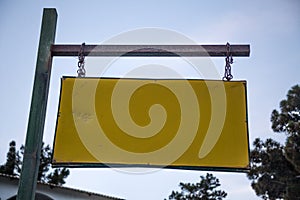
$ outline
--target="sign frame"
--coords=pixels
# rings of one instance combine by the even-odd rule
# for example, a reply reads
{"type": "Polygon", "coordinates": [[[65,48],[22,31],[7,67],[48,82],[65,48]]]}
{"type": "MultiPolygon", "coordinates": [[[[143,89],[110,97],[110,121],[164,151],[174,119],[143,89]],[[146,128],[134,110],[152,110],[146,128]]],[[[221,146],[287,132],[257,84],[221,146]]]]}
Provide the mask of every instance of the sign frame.
{"type": "MultiPolygon", "coordinates": [[[[97,163],[89,162],[69,162],[65,161],[63,162],[55,161],[54,157],[52,157],[52,163],[53,167],[57,167],[80,168],[110,168],[108,167],[117,168],[136,168],[134,167],[143,168],[161,168],[170,169],[193,170],[215,171],[232,172],[242,172],[247,173],[250,169],[249,165],[245,166],[247,167],[229,167],[207,166],[193,166],[183,165],[179,166],[169,165],[165,166],[161,165],[156,165],[150,164],[152,165],[142,164],[117,164],[107,163],[95,162],[97,163]]],[[[183,79],[188,81],[191,80],[193,81],[198,80],[206,82],[221,82],[225,84],[228,83],[238,82],[243,83],[245,95],[245,116],[246,138],[248,159],[248,165],[250,160],[249,136],[248,117],[248,111],[247,92],[246,81],[228,81],[214,80],[192,79],[183,79]]],[[[69,78],[78,79],[114,79],[119,80],[123,78],[97,77],[87,77],[81,78],[70,76],[63,76],[61,80],[60,98],[61,100],[63,84],[63,79],[69,78]]],[[[55,143],[57,134],[57,130],[60,112],[61,101],[60,99],[59,106],[57,115],[56,128],[55,135],[53,143],[54,150],[55,152],[55,143]]],[[[171,81],[174,80],[178,81],[178,79],[152,79],[144,78],[146,79],[130,78],[124,78],[130,80],[167,80],[171,81]]],[[[54,152],[53,155],[54,156],[54,152]]]]}

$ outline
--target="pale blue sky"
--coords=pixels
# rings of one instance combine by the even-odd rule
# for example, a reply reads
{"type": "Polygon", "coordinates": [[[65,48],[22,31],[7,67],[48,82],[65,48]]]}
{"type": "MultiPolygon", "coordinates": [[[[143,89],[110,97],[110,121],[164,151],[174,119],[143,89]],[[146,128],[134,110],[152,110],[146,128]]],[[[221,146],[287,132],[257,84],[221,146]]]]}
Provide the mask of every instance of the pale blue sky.
{"type": "MultiPolygon", "coordinates": [[[[0,0],[0,47],[1,65],[0,70],[1,80],[0,89],[1,93],[0,106],[1,114],[0,139],[0,164],[4,163],[9,141],[16,140],[18,145],[24,144],[28,117],[42,14],[43,8],[56,8],[58,13],[58,20],[56,36],[56,43],[77,44],[84,42],[88,44],[98,44],[118,34],[138,28],[153,27],[176,31],[190,38],[200,44],[225,44],[229,42],[233,44],[251,44],[251,56],[247,58],[236,58],[233,67],[234,79],[245,79],[248,83],[248,102],[250,142],[257,137],[283,139],[272,133],[270,126],[270,115],[273,109],[278,107],[279,103],[285,96],[290,87],[300,82],[300,3],[296,0],[283,1],[278,0],[230,1],[144,1],[74,1],[69,0],[61,1],[48,0],[38,1],[16,1],[0,0]]],[[[167,198],[171,191],[178,188],[179,182],[195,182],[207,172],[195,171],[161,170],[155,173],[135,175],[118,172],[110,169],[73,169],[66,185],[133,200],[142,199],[160,199],[167,198]]],[[[76,75],[77,57],[55,58],[53,64],[47,115],[44,137],[44,141],[49,144],[53,142],[60,83],[60,77],[64,75],[76,75]]],[[[257,199],[245,174],[217,172],[215,174],[221,180],[222,188],[228,192],[228,199],[257,199]]],[[[222,77],[224,64],[223,58],[212,58],[222,77]]]]}

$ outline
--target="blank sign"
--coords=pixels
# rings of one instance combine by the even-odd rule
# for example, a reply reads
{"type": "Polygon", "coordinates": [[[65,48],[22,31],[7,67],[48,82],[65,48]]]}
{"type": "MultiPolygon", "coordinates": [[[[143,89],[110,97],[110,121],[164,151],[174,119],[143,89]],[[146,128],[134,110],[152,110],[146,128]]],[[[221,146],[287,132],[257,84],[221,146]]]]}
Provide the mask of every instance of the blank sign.
{"type": "Polygon", "coordinates": [[[160,167],[182,169],[203,169],[241,171],[248,169],[249,161],[249,149],[247,119],[246,86],[246,81],[231,81],[187,79],[128,79],[106,78],[86,78],[62,77],[62,83],[54,146],[53,164],[57,166],[80,167],[160,167]]]}

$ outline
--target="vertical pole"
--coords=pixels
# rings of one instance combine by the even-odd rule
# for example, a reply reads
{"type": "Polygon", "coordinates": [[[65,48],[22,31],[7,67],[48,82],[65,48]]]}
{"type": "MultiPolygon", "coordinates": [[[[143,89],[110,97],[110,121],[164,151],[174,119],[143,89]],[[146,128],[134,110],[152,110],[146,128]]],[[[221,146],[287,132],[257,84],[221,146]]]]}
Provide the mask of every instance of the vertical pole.
{"type": "Polygon", "coordinates": [[[54,42],[55,38],[57,15],[56,9],[44,9],[43,14],[40,37],[35,74],[32,97],[28,123],[23,162],[17,198],[19,200],[34,200],[39,166],[44,127],[48,95],[50,78],[52,65],[51,46],[54,42]]]}

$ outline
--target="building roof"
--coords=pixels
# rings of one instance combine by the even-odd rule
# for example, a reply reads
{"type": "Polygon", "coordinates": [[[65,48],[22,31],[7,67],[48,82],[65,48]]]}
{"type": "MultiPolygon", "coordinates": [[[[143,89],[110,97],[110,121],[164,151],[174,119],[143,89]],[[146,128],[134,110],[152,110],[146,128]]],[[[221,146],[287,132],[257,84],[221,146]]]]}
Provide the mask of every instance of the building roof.
{"type": "MultiPolygon", "coordinates": [[[[46,183],[38,181],[37,184],[40,185],[47,186],[51,188],[51,189],[58,188],[63,190],[72,191],[76,193],[81,193],[89,195],[100,196],[98,197],[103,197],[114,200],[125,200],[123,199],[109,196],[93,192],[86,191],[84,190],[78,189],[62,186],[57,185],[49,183],[46,183]]],[[[12,180],[19,180],[19,177],[17,176],[9,175],[0,173],[0,177],[12,180]]]]}

